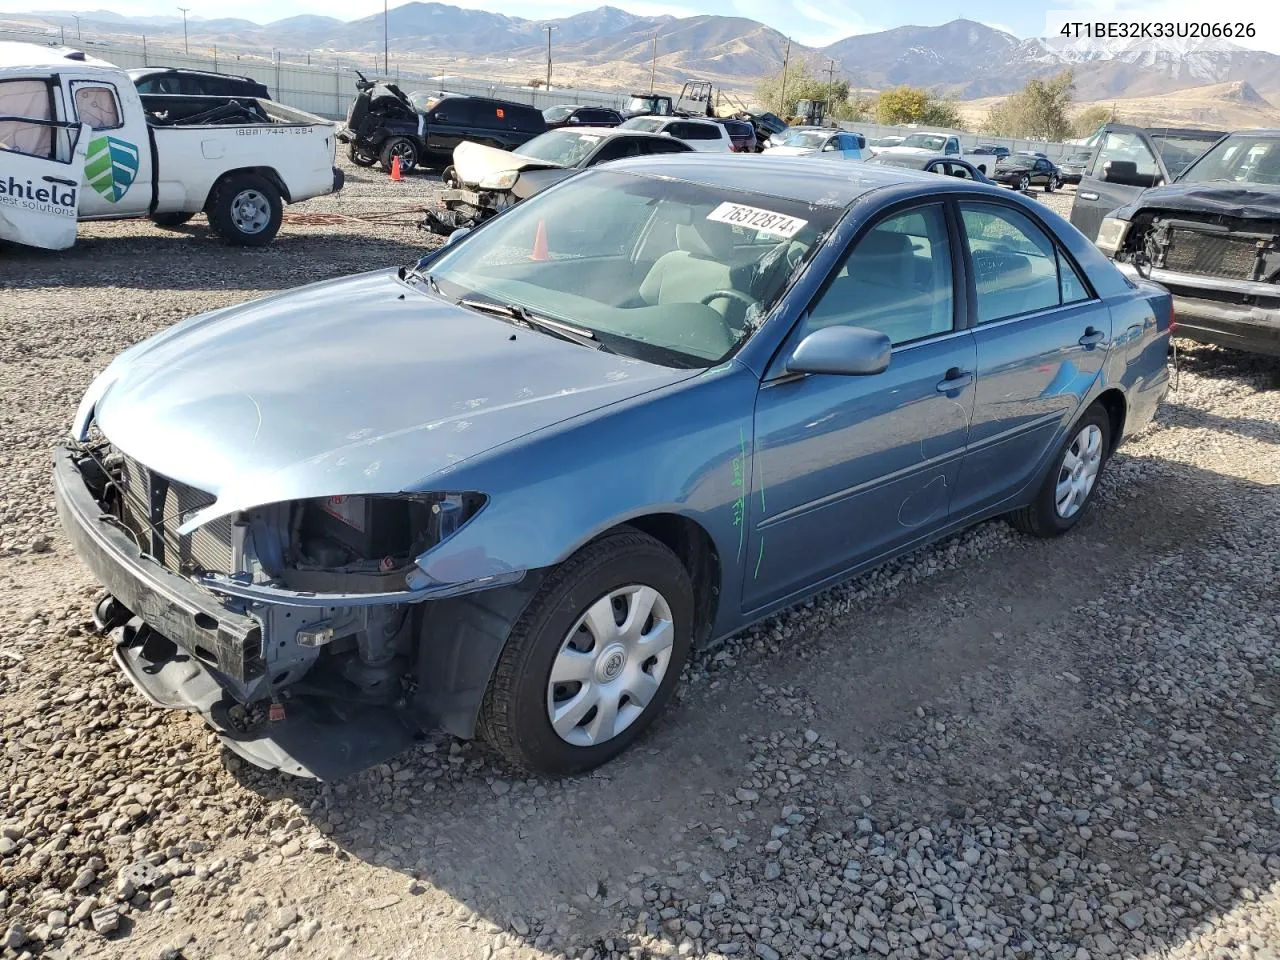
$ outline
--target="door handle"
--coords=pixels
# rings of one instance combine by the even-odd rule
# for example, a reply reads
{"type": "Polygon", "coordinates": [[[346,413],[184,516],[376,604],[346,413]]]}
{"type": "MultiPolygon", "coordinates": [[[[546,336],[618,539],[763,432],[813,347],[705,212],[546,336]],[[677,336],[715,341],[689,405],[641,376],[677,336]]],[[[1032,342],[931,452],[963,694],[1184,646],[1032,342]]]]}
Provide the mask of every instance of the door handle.
{"type": "Polygon", "coordinates": [[[1078,192],[1078,195],[1082,199],[1088,201],[1096,201],[1100,198],[1098,193],[1090,191],[1078,192]]]}
{"type": "Polygon", "coordinates": [[[1097,346],[1105,342],[1107,334],[1092,327],[1089,327],[1084,334],[1079,338],[1078,343],[1083,346],[1090,348],[1097,346]]]}
{"type": "Polygon", "coordinates": [[[964,371],[957,367],[953,367],[947,371],[946,377],[936,384],[937,391],[947,393],[961,390],[971,384],[974,379],[972,372],[964,371]]]}

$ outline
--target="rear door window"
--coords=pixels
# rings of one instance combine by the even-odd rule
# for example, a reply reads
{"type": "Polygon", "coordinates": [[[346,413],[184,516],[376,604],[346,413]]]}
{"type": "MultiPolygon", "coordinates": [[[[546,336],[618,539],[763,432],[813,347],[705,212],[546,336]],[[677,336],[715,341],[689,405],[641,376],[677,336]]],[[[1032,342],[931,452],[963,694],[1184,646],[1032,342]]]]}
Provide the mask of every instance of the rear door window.
{"type": "Polygon", "coordinates": [[[1154,179],[1161,174],[1155,157],[1142,137],[1134,133],[1124,132],[1108,132],[1096,155],[1093,166],[1093,177],[1103,177],[1108,163],[1114,161],[1127,161],[1135,163],[1138,175],[1154,179]]]}
{"type": "MultiPolygon", "coordinates": [[[[26,118],[31,121],[49,121],[53,120],[50,84],[42,80],[21,79],[0,81],[0,117],[26,118]]],[[[45,158],[52,157],[52,127],[39,123],[0,119],[0,149],[45,158]]]]}
{"type": "MultiPolygon", "coordinates": [[[[435,107],[434,115],[436,122],[452,125],[469,125],[475,123],[473,104],[466,98],[455,98],[443,101],[435,107]]],[[[491,119],[493,116],[493,110],[489,109],[485,111],[491,119]]]]}

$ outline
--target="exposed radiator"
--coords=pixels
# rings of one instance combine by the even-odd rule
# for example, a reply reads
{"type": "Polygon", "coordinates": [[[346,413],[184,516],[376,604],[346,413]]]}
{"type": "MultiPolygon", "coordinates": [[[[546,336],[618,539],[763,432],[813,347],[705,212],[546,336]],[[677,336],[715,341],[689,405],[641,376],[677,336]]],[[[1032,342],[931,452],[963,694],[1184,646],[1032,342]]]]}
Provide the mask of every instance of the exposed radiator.
{"type": "Polygon", "coordinates": [[[1256,240],[1215,235],[1188,229],[1175,229],[1170,232],[1170,241],[1165,250],[1165,267],[1173,271],[1247,281],[1255,278],[1258,248],[1256,240]]]}
{"type": "Polygon", "coordinates": [[[138,537],[140,543],[169,569],[181,573],[200,571],[232,573],[233,516],[226,516],[207,523],[189,535],[179,537],[177,530],[188,515],[215,502],[215,496],[175,481],[167,480],[136,461],[125,457],[123,475],[123,520],[138,537]],[[163,495],[160,528],[163,534],[161,555],[153,548],[152,497],[163,495]]]}

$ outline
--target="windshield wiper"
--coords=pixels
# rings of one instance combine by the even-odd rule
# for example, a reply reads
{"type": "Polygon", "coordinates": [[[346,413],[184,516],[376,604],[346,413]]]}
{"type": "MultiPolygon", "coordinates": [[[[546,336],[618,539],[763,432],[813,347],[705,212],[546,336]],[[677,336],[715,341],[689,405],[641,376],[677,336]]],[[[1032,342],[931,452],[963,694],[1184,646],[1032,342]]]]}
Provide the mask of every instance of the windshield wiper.
{"type": "Polygon", "coordinates": [[[462,306],[510,318],[532,329],[536,329],[558,336],[562,339],[597,350],[609,352],[607,347],[597,339],[593,331],[568,324],[532,313],[528,308],[518,304],[498,302],[472,298],[462,298],[456,302],[462,306]]]}
{"type": "Polygon", "coordinates": [[[439,295],[442,295],[439,285],[433,276],[421,269],[421,262],[410,269],[401,268],[400,274],[400,278],[407,281],[418,280],[424,281],[433,292],[439,295]]]}

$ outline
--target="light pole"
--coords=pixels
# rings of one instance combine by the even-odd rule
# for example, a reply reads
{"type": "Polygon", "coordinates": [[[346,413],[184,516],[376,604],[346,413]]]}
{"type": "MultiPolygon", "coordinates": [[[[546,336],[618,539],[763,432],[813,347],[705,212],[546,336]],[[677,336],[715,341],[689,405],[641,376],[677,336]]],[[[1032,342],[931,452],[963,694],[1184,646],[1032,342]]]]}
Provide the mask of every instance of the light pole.
{"type": "Polygon", "coordinates": [[[81,34],[81,30],[80,26],[81,18],[79,15],[71,14],[76,23],[77,39],[78,43],[82,39],[81,34]]]}
{"type": "Polygon", "coordinates": [[[384,0],[384,74],[390,77],[389,68],[389,0],[384,0]]]}
{"type": "Polygon", "coordinates": [[[650,94],[654,93],[656,78],[656,66],[658,43],[658,37],[655,35],[652,39],[653,48],[651,62],[651,77],[650,94]]]}
{"type": "Polygon", "coordinates": [[[188,33],[187,24],[187,14],[191,8],[177,7],[182,13],[183,17],[184,39],[184,52],[189,55],[188,33]]]}
{"type": "Polygon", "coordinates": [[[558,28],[555,24],[546,24],[543,28],[547,34],[547,69],[546,88],[550,90],[552,83],[552,44],[551,37],[552,31],[558,28]]]}
{"type": "Polygon", "coordinates": [[[833,59],[829,59],[826,71],[827,75],[827,84],[826,113],[830,115],[832,107],[834,74],[836,67],[836,61],[833,59]]]}

